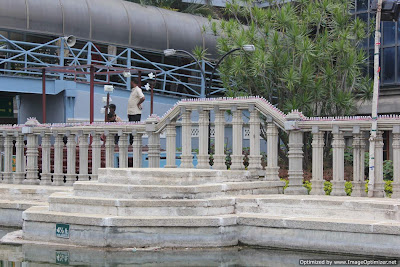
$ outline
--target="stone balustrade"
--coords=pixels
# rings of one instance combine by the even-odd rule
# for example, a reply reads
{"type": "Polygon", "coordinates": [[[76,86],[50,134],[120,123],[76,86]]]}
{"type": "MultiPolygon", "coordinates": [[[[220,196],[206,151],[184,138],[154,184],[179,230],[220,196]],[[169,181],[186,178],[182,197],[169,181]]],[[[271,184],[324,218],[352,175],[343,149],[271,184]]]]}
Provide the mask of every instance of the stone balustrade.
{"type": "MultiPolygon", "coordinates": [[[[231,128],[232,152],[230,170],[245,170],[242,153],[244,145],[243,138],[244,134],[243,125],[249,127],[249,151],[247,168],[256,177],[270,181],[279,180],[278,149],[280,145],[279,130],[288,133],[289,187],[285,190],[285,194],[307,194],[303,181],[304,133],[312,134],[312,189],[311,194],[324,195],[324,150],[327,133],[332,137],[332,163],[333,168],[332,195],[345,195],[344,187],[345,183],[344,164],[345,138],[350,139],[353,155],[353,196],[365,196],[365,177],[364,162],[367,142],[372,120],[369,116],[310,118],[297,111],[285,114],[261,97],[240,97],[242,98],[194,99],[183,100],[179,102],[161,118],[153,116],[141,123],[121,123],[41,124],[32,120],[23,125],[0,125],[0,149],[2,157],[0,163],[1,179],[2,183],[14,183],[50,185],[70,185],[77,180],[96,180],[99,167],[141,168],[143,153],[147,152],[148,168],[159,168],[161,153],[160,135],[165,132],[165,168],[194,168],[192,128],[195,124],[198,128],[197,169],[226,169],[226,151],[227,127],[231,128]],[[261,165],[260,130],[261,123],[266,131],[267,147],[267,165],[264,170],[261,165]],[[181,143],[180,164],[177,164],[177,143],[181,143]],[[209,137],[211,125],[214,130],[214,138],[209,137]],[[210,152],[212,153],[213,165],[210,165],[210,152]],[[213,151],[208,151],[212,140],[213,151]],[[148,151],[143,151],[144,140],[148,151]],[[116,165],[116,152],[119,160],[116,165]],[[128,162],[132,156],[132,163],[128,162]]],[[[400,197],[400,117],[395,115],[378,117],[378,136],[376,144],[374,196],[384,197],[382,131],[391,131],[391,152],[394,168],[393,197],[400,197]]]]}

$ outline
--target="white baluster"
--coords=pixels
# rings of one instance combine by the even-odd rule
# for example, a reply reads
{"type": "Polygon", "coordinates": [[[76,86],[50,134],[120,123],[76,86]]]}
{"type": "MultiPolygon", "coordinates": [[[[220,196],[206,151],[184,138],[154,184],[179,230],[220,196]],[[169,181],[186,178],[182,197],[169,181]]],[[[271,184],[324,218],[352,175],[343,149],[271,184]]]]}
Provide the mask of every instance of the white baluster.
{"type": "MultiPolygon", "coordinates": [[[[93,181],[98,180],[98,170],[101,166],[101,149],[100,134],[95,132],[92,132],[92,136],[93,138],[91,146],[92,152],[92,169],[91,180],[93,181]]],[[[85,139],[87,144],[87,135],[86,134],[81,137],[85,139]]],[[[81,168],[80,170],[80,174],[84,175],[83,171],[81,174],[81,168]]],[[[84,166],[82,165],[80,161],[80,166],[84,166]]],[[[84,142],[80,138],[80,143],[81,141],[84,142]]],[[[81,147],[81,143],[80,144],[80,149],[81,147]]],[[[78,178],[81,179],[81,176],[78,178]]],[[[83,177],[82,177],[82,178],[86,179],[83,177]]]]}
{"type": "Polygon", "coordinates": [[[182,146],[181,163],[180,168],[193,168],[193,158],[191,150],[192,150],[191,145],[191,131],[192,127],[191,122],[191,110],[188,110],[184,108],[181,109],[182,115],[182,146]]]}
{"type": "Polygon", "coordinates": [[[114,134],[107,131],[105,133],[106,137],[106,141],[105,145],[106,151],[106,163],[105,167],[108,168],[114,168],[114,147],[115,149],[114,140],[114,134]]]}
{"type": "Polygon", "coordinates": [[[260,144],[260,121],[259,112],[253,105],[249,107],[250,114],[250,118],[249,122],[250,126],[250,147],[249,164],[248,169],[253,172],[257,176],[261,175],[260,171],[262,167],[261,165],[260,144]]]}
{"type": "Polygon", "coordinates": [[[312,128],[312,164],[312,189],[310,194],[315,195],[325,195],[324,187],[323,170],[323,159],[324,137],[324,133],[319,130],[317,126],[312,128]]]}
{"type": "Polygon", "coordinates": [[[209,143],[208,145],[209,139],[209,111],[201,108],[200,110],[199,108],[199,146],[198,163],[197,168],[200,169],[208,169],[210,168],[209,161],[209,154],[208,149],[209,143]]]}
{"type": "Polygon", "coordinates": [[[361,197],[366,196],[364,179],[365,173],[364,167],[365,155],[365,144],[363,136],[360,132],[358,126],[355,133],[353,129],[353,145],[352,143],[353,149],[353,179],[352,184],[353,186],[351,196],[356,197],[361,197]]]}
{"type": "Polygon", "coordinates": [[[243,127],[242,110],[238,109],[236,108],[238,107],[232,107],[233,116],[232,125],[232,157],[231,155],[232,163],[230,169],[235,170],[240,170],[244,169],[242,149],[243,149],[242,142],[242,131],[243,127]]]}
{"type": "Polygon", "coordinates": [[[273,181],[278,181],[280,180],[279,176],[278,157],[278,130],[276,126],[273,122],[272,118],[270,118],[267,126],[267,160],[268,164],[266,168],[266,180],[273,181]]]}
{"type": "Polygon", "coordinates": [[[149,168],[159,168],[160,166],[160,138],[159,133],[156,133],[156,127],[157,119],[155,118],[150,118],[146,120],[146,131],[148,135],[148,159],[149,165],[148,163],[149,168]]]}
{"type": "Polygon", "coordinates": [[[296,130],[291,130],[289,133],[289,145],[288,143],[289,149],[288,155],[289,161],[289,168],[288,172],[289,178],[289,187],[285,189],[284,193],[294,195],[307,195],[307,189],[303,187],[303,152],[302,147],[303,149],[303,132],[296,130]]]}
{"type": "Polygon", "coordinates": [[[51,165],[50,158],[51,148],[50,135],[44,133],[44,132],[41,134],[42,138],[42,142],[41,146],[42,150],[42,171],[40,185],[50,185],[52,184],[51,179],[51,170],[50,172],[51,165]]]}
{"type": "Polygon", "coordinates": [[[392,185],[393,191],[392,198],[400,198],[400,126],[398,125],[397,125],[393,127],[393,141],[392,145],[393,151],[393,181],[392,185]]]}
{"type": "Polygon", "coordinates": [[[4,145],[4,138],[1,134],[0,136],[0,183],[2,183],[3,171],[2,172],[3,168],[3,161],[4,145]]]}
{"type": "Polygon", "coordinates": [[[55,131],[54,137],[55,135],[54,150],[54,169],[53,180],[53,184],[57,186],[61,186],[64,185],[63,161],[63,150],[64,146],[63,139],[63,135],[56,132],[55,131]]]}
{"type": "Polygon", "coordinates": [[[24,135],[17,132],[15,132],[16,140],[16,169],[14,174],[13,172],[13,176],[14,184],[22,184],[25,178],[25,174],[24,153],[24,146],[25,148],[24,139],[24,135]]]}
{"type": "Polygon", "coordinates": [[[28,133],[27,138],[27,148],[26,155],[27,159],[26,172],[26,179],[22,182],[25,184],[39,184],[38,175],[38,137],[37,135],[32,133],[28,133]]]}
{"type": "Polygon", "coordinates": [[[135,131],[133,133],[133,156],[133,168],[141,168],[142,166],[142,133],[139,133],[135,131]]]}
{"type": "Polygon", "coordinates": [[[175,168],[177,167],[175,163],[176,161],[176,121],[174,120],[169,120],[167,125],[166,128],[166,154],[166,160],[167,160],[165,168],[175,168]]]}
{"type": "Polygon", "coordinates": [[[225,159],[226,161],[226,156],[224,153],[225,139],[224,141],[225,119],[225,111],[220,109],[217,106],[215,109],[215,133],[214,137],[215,143],[215,147],[214,162],[213,169],[218,169],[225,170],[226,168],[225,159]]]}
{"type": "Polygon", "coordinates": [[[5,135],[4,140],[4,166],[3,179],[3,183],[10,184],[13,182],[12,179],[12,163],[13,143],[13,138],[11,135],[7,135],[7,131],[3,134],[5,135]]]}
{"type": "Polygon", "coordinates": [[[125,133],[120,132],[119,135],[118,145],[119,149],[119,168],[128,168],[128,135],[125,133]]]}
{"type": "Polygon", "coordinates": [[[66,180],[65,185],[70,186],[76,181],[76,175],[77,177],[76,170],[76,144],[75,135],[68,132],[67,133],[68,140],[67,143],[67,169],[66,180]]]}
{"type": "Polygon", "coordinates": [[[345,188],[344,171],[344,150],[345,146],[343,134],[337,126],[334,126],[333,132],[332,150],[333,148],[333,172],[332,189],[331,196],[346,196],[345,188]]]}
{"type": "Polygon", "coordinates": [[[382,136],[383,132],[382,131],[378,131],[377,133],[375,145],[375,183],[373,192],[373,196],[376,197],[385,197],[385,193],[384,189],[385,183],[383,179],[383,147],[384,145],[382,136]]]}

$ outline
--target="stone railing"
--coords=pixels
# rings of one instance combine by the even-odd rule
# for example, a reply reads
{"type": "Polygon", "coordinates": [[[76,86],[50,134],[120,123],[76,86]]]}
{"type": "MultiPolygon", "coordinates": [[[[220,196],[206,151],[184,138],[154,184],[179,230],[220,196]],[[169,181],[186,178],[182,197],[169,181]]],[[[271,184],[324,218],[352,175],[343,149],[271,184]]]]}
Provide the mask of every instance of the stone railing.
{"type": "MultiPolygon", "coordinates": [[[[324,132],[332,133],[333,166],[332,195],[345,195],[344,186],[344,159],[345,143],[344,134],[351,136],[353,141],[353,196],[364,196],[364,164],[366,141],[371,125],[371,117],[346,117],[312,118],[305,117],[301,112],[294,111],[286,115],[261,97],[245,97],[241,98],[193,99],[180,101],[162,117],[150,117],[143,123],[54,124],[48,125],[29,122],[24,125],[0,125],[0,150],[2,154],[1,178],[3,183],[16,183],[54,185],[70,185],[77,180],[97,179],[97,169],[102,166],[102,151],[105,151],[104,167],[116,167],[114,153],[118,147],[118,168],[128,168],[128,159],[132,154],[133,162],[130,166],[142,167],[142,138],[147,135],[147,148],[148,168],[160,168],[160,133],[166,133],[166,161],[165,168],[194,168],[191,133],[193,123],[198,125],[198,139],[197,168],[204,169],[210,168],[209,157],[209,126],[211,122],[214,127],[214,142],[213,169],[226,169],[225,160],[225,151],[226,125],[232,126],[232,149],[230,170],[245,170],[242,153],[243,145],[243,125],[248,124],[250,129],[249,140],[250,149],[248,170],[253,172],[256,177],[262,176],[266,180],[278,180],[278,141],[278,129],[280,128],[289,134],[289,187],[285,190],[285,194],[308,194],[303,185],[303,136],[305,132],[312,132],[312,194],[324,194],[323,165],[324,132]],[[260,123],[266,128],[267,142],[267,165],[264,171],[261,165],[260,140],[260,123]],[[176,164],[177,130],[180,127],[182,149],[180,167],[176,164]],[[115,135],[120,136],[116,145],[115,135]],[[131,145],[129,135],[134,137],[131,145]],[[103,142],[104,136],[110,141],[103,142]]],[[[380,116],[378,120],[378,130],[392,132],[392,157],[394,169],[393,197],[400,195],[400,116],[380,116]]],[[[374,196],[384,196],[383,165],[383,151],[382,132],[379,132],[376,144],[374,196]]]]}

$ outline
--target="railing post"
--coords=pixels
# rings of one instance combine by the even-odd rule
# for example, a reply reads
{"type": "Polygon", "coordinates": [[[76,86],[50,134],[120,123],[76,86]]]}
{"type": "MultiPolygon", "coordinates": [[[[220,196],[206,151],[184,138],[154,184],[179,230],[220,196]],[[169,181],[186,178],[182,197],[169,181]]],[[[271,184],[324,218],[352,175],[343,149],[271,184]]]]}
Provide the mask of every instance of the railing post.
{"type": "MultiPolygon", "coordinates": [[[[83,181],[88,180],[89,177],[88,172],[88,158],[89,160],[88,154],[88,150],[89,146],[88,141],[88,134],[84,134],[83,131],[79,131],[78,133],[79,147],[79,172],[78,179],[79,181],[83,181]]],[[[92,165],[93,163],[93,156],[92,154],[92,165]]]]}
{"type": "Polygon", "coordinates": [[[250,148],[249,163],[248,170],[249,170],[256,173],[254,174],[259,177],[259,173],[258,173],[261,169],[261,157],[262,157],[260,153],[260,121],[259,112],[257,109],[256,110],[254,105],[249,106],[250,118],[249,122],[250,126],[250,148]]]}
{"type": "Polygon", "coordinates": [[[242,149],[243,151],[242,138],[242,132],[243,126],[242,111],[235,106],[230,110],[233,112],[232,127],[232,164],[230,168],[230,169],[235,170],[240,170],[244,169],[243,160],[243,156],[242,149]]]}
{"type": "MultiPolygon", "coordinates": [[[[98,180],[98,170],[101,166],[101,149],[100,134],[93,131],[91,134],[93,138],[92,145],[91,143],[92,157],[92,169],[91,180],[98,180]]],[[[85,139],[86,141],[85,142],[87,143],[88,136],[85,133],[81,138],[85,139]]],[[[81,148],[81,143],[80,146],[81,148]]],[[[80,165],[81,167],[81,162],[80,165]]],[[[81,169],[80,172],[81,174],[81,169]]]]}
{"type": "Polygon", "coordinates": [[[199,148],[198,163],[197,168],[200,169],[208,169],[210,168],[209,159],[208,149],[209,135],[209,112],[211,111],[206,110],[203,108],[199,108],[198,113],[199,111],[199,148]]]}
{"type": "Polygon", "coordinates": [[[17,132],[15,132],[16,142],[16,170],[14,174],[13,172],[13,176],[14,184],[22,184],[25,178],[24,149],[25,146],[24,141],[24,135],[17,132]]]}
{"type": "Polygon", "coordinates": [[[393,193],[391,197],[394,198],[400,198],[400,125],[397,125],[393,126],[393,141],[392,145],[393,151],[393,181],[392,185],[393,193]]]}
{"type": "Polygon", "coordinates": [[[180,168],[193,168],[193,158],[191,150],[192,150],[191,145],[191,131],[192,127],[191,122],[191,110],[189,110],[184,107],[181,108],[182,118],[182,146],[181,163],[180,168]]]}
{"type": "MultiPolygon", "coordinates": [[[[39,184],[38,175],[38,136],[29,131],[27,135],[27,146],[26,155],[27,159],[26,174],[26,178],[23,183],[26,184],[34,185],[35,184],[39,184]]],[[[25,130],[27,128],[31,131],[31,128],[25,126],[25,130]]]]}
{"type": "Polygon", "coordinates": [[[324,161],[323,160],[324,136],[324,132],[320,131],[318,126],[313,126],[312,129],[312,181],[312,189],[310,193],[313,195],[325,195],[324,187],[323,170],[323,165],[324,161]]]}
{"type": "Polygon", "coordinates": [[[177,167],[175,163],[176,153],[176,122],[177,121],[168,119],[167,125],[166,128],[166,160],[166,164],[165,168],[175,168],[177,167]]]}
{"type": "Polygon", "coordinates": [[[346,196],[345,188],[344,171],[344,150],[345,146],[343,133],[342,133],[337,125],[334,125],[332,130],[333,136],[332,146],[333,154],[333,172],[332,189],[331,196],[346,196]]]}
{"type": "Polygon", "coordinates": [[[155,118],[150,118],[146,120],[146,130],[148,137],[148,155],[149,165],[148,163],[149,168],[159,168],[160,166],[160,138],[159,133],[156,133],[156,127],[157,119],[155,118]]]}
{"type": "Polygon", "coordinates": [[[385,193],[384,189],[385,183],[383,179],[383,147],[384,145],[382,136],[383,132],[382,131],[378,131],[376,135],[375,148],[375,170],[374,168],[375,174],[375,184],[373,192],[373,196],[376,197],[385,197],[385,193]]]}
{"type": "Polygon", "coordinates": [[[63,150],[64,146],[63,139],[63,135],[58,133],[59,132],[54,132],[55,139],[54,144],[54,169],[53,180],[53,184],[57,186],[61,186],[64,185],[63,161],[63,150]]]}
{"type": "Polygon", "coordinates": [[[273,181],[280,181],[279,177],[278,156],[278,130],[271,117],[270,117],[266,119],[268,123],[267,126],[267,160],[268,164],[266,168],[266,180],[273,181]]]}
{"type": "Polygon", "coordinates": [[[4,166],[3,179],[3,183],[8,184],[12,183],[12,163],[13,145],[13,141],[12,143],[13,138],[12,136],[7,134],[7,132],[3,132],[4,140],[4,166]]]}
{"type": "Polygon", "coordinates": [[[288,172],[289,178],[289,187],[285,189],[284,194],[297,195],[307,195],[307,189],[303,187],[303,132],[299,129],[297,121],[301,119],[300,115],[293,112],[286,116],[287,121],[285,124],[285,128],[289,133],[289,149],[288,153],[289,163],[289,168],[288,172]]]}
{"type": "Polygon", "coordinates": [[[119,138],[118,144],[119,150],[119,168],[128,168],[128,135],[120,130],[118,134],[119,138]]]}
{"type": "Polygon", "coordinates": [[[133,168],[141,168],[142,166],[142,133],[138,133],[135,129],[133,132],[132,130],[133,140],[133,168]]]}
{"type": "Polygon", "coordinates": [[[359,126],[354,126],[353,129],[353,145],[352,143],[353,149],[353,179],[352,183],[353,187],[351,196],[356,197],[362,197],[366,196],[364,178],[365,172],[364,168],[365,152],[365,144],[363,136],[359,126]]]}
{"type": "Polygon", "coordinates": [[[42,138],[42,142],[41,146],[42,150],[42,171],[40,185],[50,185],[52,184],[51,179],[51,173],[50,169],[51,165],[50,158],[51,148],[50,135],[49,135],[44,132],[41,133],[42,138]]]}
{"type": "Polygon", "coordinates": [[[226,156],[224,152],[224,147],[225,143],[224,141],[225,119],[225,111],[221,109],[217,106],[214,110],[215,112],[215,139],[214,137],[215,147],[214,162],[213,169],[218,169],[225,170],[226,168],[225,159],[226,161],[226,156]]]}
{"type": "Polygon", "coordinates": [[[3,169],[3,153],[1,152],[4,152],[4,138],[1,134],[0,137],[0,183],[2,183],[3,169]]]}
{"type": "Polygon", "coordinates": [[[109,132],[107,129],[104,133],[104,134],[106,137],[105,149],[106,155],[106,162],[105,167],[108,168],[114,168],[114,147],[115,149],[114,140],[114,134],[109,132]]]}
{"type": "Polygon", "coordinates": [[[68,139],[67,142],[67,169],[66,180],[65,185],[70,186],[76,181],[76,144],[75,135],[70,133],[70,131],[67,131],[66,135],[68,139]]]}

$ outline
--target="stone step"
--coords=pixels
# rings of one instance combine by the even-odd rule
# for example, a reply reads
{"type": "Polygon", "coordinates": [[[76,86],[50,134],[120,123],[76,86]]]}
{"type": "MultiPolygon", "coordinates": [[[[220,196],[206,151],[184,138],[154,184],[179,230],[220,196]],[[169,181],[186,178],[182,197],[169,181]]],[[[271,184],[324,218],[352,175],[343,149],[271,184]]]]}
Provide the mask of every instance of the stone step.
{"type": "Polygon", "coordinates": [[[355,219],[362,218],[366,220],[395,220],[400,221],[400,202],[392,199],[373,199],[357,197],[307,196],[273,195],[269,196],[238,196],[236,200],[236,213],[260,213],[265,215],[284,216],[295,216],[332,218],[355,219]]]}
{"type": "Polygon", "coordinates": [[[204,216],[228,214],[234,213],[235,198],[222,198],[202,200],[203,199],[165,199],[161,200],[151,199],[115,199],[91,197],[79,197],[75,196],[71,193],[61,193],[53,193],[49,198],[49,211],[73,213],[94,214],[99,214],[121,216],[204,216]]]}
{"type": "Polygon", "coordinates": [[[10,227],[22,227],[23,223],[22,216],[23,211],[33,206],[47,206],[47,202],[43,202],[28,200],[6,200],[2,199],[0,202],[0,225],[10,227]]]}
{"type": "Polygon", "coordinates": [[[98,180],[101,183],[123,184],[140,185],[196,185],[208,183],[236,182],[254,180],[254,178],[250,172],[251,171],[239,170],[223,170],[201,169],[159,168],[107,168],[105,169],[99,169],[98,180]]]}
{"type": "Polygon", "coordinates": [[[70,186],[52,186],[30,185],[26,185],[4,184],[0,184],[0,195],[2,199],[13,200],[20,200],[43,201],[47,201],[47,199],[52,193],[59,192],[71,192],[73,188],[70,186]]]}
{"type": "Polygon", "coordinates": [[[259,181],[255,182],[233,182],[206,184],[187,186],[149,185],[132,185],[128,184],[124,185],[118,184],[112,184],[96,182],[75,182],[73,186],[75,196],[88,197],[108,198],[127,199],[195,199],[210,198],[224,196],[262,194],[277,194],[281,192],[284,182],[280,181],[259,181]]]}

